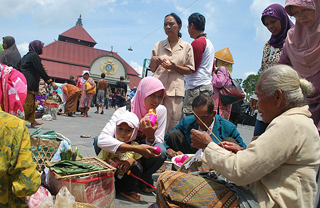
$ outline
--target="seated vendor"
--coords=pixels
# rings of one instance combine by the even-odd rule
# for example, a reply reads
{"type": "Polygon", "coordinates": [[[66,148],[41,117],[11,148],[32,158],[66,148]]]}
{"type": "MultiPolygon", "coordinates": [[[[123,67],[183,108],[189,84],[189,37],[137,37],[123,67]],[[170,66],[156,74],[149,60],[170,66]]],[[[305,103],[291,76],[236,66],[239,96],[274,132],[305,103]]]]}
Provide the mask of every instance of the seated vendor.
{"type": "Polygon", "coordinates": [[[269,124],[265,132],[249,144],[246,150],[239,151],[235,154],[228,152],[229,148],[225,146],[225,150],[211,141],[209,135],[193,129],[191,137],[193,147],[204,149],[202,160],[207,163],[210,167],[238,185],[248,185],[251,194],[261,207],[314,207],[317,190],[316,177],[319,167],[320,161],[319,154],[320,144],[318,131],[313,121],[305,98],[309,95],[313,93],[313,87],[311,83],[304,79],[300,78],[295,70],[288,66],[282,65],[276,65],[262,72],[258,81],[255,92],[258,98],[257,106],[264,122],[269,124]]]}
{"type": "Polygon", "coordinates": [[[172,157],[182,154],[194,154],[198,149],[191,147],[191,138],[190,140],[191,130],[194,129],[203,131],[207,131],[210,133],[205,126],[209,127],[210,129],[216,136],[211,134],[212,142],[219,143],[215,136],[220,140],[224,140],[234,142],[239,144],[242,148],[246,148],[246,145],[243,141],[235,125],[229,121],[216,114],[214,110],[214,102],[211,97],[204,95],[200,95],[195,98],[192,104],[192,108],[196,115],[206,124],[204,125],[195,115],[191,115],[183,118],[178,125],[171,129],[165,136],[165,142],[164,144],[167,149],[169,156],[172,157]]]}

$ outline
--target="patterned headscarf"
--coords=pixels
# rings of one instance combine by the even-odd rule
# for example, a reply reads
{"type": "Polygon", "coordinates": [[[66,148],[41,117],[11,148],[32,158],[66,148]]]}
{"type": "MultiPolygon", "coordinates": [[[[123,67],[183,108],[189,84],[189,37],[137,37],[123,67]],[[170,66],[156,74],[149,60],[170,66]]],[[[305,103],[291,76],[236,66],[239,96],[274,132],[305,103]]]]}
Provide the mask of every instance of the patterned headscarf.
{"type": "Polygon", "coordinates": [[[283,48],[283,45],[287,36],[287,33],[290,28],[294,25],[287,15],[285,10],[284,7],[279,4],[273,4],[269,6],[262,12],[261,22],[265,25],[264,20],[265,17],[268,16],[273,17],[279,20],[280,20],[281,26],[281,30],[279,34],[277,35],[271,35],[271,37],[269,40],[269,44],[275,48],[283,48]]]}
{"type": "Polygon", "coordinates": [[[300,76],[305,77],[310,77],[314,75],[319,72],[320,68],[320,63],[319,59],[320,53],[320,0],[286,0],[285,9],[289,15],[293,15],[292,12],[291,7],[294,6],[315,10],[315,22],[312,27],[307,27],[303,25],[297,20],[295,26],[289,30],[285,44],[286,51],[290,57],[295,57],[289,60],[294,67],[294,69],[298,72],[300,76]]]}
{"type": "Polygon", "coordinates": [[[29,50],[30,52],[34,52],[38,54],[39,56],[42,52],[42,48],[43,48],[42,42],[38,40],[33,40],[35,41],[30,42],[29,46],[29,50]]]}
{"type": "Polygon", "coordinates": [[[165,88],[162,83],[158,78],[152,77],[145,77],[145,78],[141,80],[139,84],[135,95],[132,101],[131,106],[131,112],[135,113],[138,117],[140,121],[147,113],[149,109],[145,106],[145,98],[158,91],[162,90],[164,91],[162,99],[164,98],[165,94],[165,88]]]}
{"type": "Polygon", "coordinates": [[[313,2],[313,0],[287,0],[285,5],[285,9],[287,13],[291,16],[293,16],[292,9],[291,11],[291,6],[296,6],[315,10],[315,6],[313,2]]]}

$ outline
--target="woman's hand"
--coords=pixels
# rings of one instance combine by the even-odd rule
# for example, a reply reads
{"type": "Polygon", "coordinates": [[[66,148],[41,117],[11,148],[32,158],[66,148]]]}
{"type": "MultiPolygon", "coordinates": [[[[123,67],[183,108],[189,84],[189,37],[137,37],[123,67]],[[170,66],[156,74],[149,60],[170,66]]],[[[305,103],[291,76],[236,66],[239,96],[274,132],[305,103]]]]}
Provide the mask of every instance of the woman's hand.
{"type": "Polygon", "coordinates": [[[232,153],[237,153],[239,151],[244,150],[244,148],[237,144],[231,142],[225,141],[222,142],[217,145],[221,146],[225,149],[234,152],[232,153]]]}
{"type": "MultiPolygon", "coordinates": [[[[158,128],[158,119],[156,119],[156,121],[153,127],[149,119],[149,117],[144,116],[141,120],[140,119],[139,126],[140,128],[149,140],[154,140],[154,136],[155,132],[158,128]]],[[[151,141],[150,143],[152,143],[151,141]]]]}
{"type": "Polygon", "coordinates": [[[143,157],[148,158],[154,157],[158,157],[162,154],[161,153],[157,155],[154,153],[155,147],[143,144],[142,145],[134,146],[135,148],[134,152],[141,154],[143,157]]]}
{"type": "Polygon", "coordinates": [[[172,158],[178,155],[182,155],[184,154],[180,151],[177,151],[177,152],[170,148],[168,148],[167,151],[169,156],[172,158]]]}
{"type": "Polygon", "coordinates": [[[177,65],[171,61],[167,60],[168,59],[163,59],[161,63],[161,66],[166,69],[174,70],[174,67],[177,65]]]}
{"type": "Polygon", "coordinates": [[[198,149],[205,149],[208,145],[209,143],[213,142],[211,137],[208,133],[204,131],[201,131],[193,129],[191,131],[191,146],[198,149]]]}
{"type": "Polygon", "coordinates": [[[152,59],[155,63],[157,66],[161,65],[163,61],[159,56],[153,56],[152,59]]]}

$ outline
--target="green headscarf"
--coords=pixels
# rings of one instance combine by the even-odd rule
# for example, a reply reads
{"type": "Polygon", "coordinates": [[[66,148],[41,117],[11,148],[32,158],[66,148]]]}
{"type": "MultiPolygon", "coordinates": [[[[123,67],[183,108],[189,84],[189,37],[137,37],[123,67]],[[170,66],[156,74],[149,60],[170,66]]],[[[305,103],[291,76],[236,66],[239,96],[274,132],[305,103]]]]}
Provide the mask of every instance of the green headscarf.
{"type": "Polygon", "coordinates": [[[233,65],[233,64],[223,61],[219,59],[216,59],[216,65],[218,66],[215,66],[219,69],[222,65],[223,66],[227,68],[230,75],[230,76],[232,75],[233,65]]]}

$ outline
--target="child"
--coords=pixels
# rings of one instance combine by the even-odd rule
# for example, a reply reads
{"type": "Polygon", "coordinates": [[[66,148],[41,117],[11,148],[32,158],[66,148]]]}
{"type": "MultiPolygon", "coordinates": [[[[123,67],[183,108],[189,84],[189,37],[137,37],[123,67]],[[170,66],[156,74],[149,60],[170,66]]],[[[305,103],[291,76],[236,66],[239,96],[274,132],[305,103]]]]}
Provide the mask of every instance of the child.
{"type": "MultiPolygon", "coordinates": [[[[103,150],[99,153],[98,157],[109,162],[114,164],[117,168],[115,185],[116,187],[116,191],[122,195],[133,201],[140,201],[140,194],[135,191],[135,188],[138,187],[138,180],[126,174],[130,169],[133,174],[139,177],[141,177],[143,170],[142,166],[138,161],[142,156],[139,154],[132,151],[123,152],[119,154],[113,154],[103,150]]],[[[139,126],[139,119],[134,113],[126,111],[126,112],[120,115],[116,121],[116,125],[113,129],[114,138],[118,139],[120,141],[135,146],[140,144],[132,140],[135,140],[138,132],[139,126]]]]}

